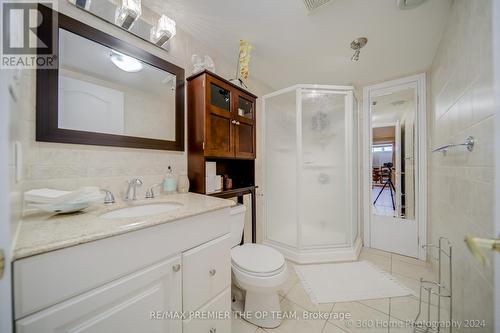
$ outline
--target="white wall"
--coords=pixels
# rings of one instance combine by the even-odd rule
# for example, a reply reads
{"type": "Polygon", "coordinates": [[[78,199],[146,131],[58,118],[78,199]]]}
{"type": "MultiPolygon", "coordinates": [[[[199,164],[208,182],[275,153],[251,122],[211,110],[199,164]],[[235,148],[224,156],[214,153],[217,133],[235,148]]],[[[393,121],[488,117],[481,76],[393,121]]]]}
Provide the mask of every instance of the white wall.
{"type": "MultiPolygon", "coordinates": [[[[36,92],[34,71],[24,70],[22,74],[22,92],[21,101],[16,110],[12,110],[12,137],[11,144],[15,140],[22,142],[24,153],[24,180],[20,183],[11,182],[11,196],[18,204],[22,191],[34,188],[51,187],[62,189],[74,189],[85,185],[95,185],[110,189],[118,197],[122,197],[126,189],[126,181],[132,177],[139,176],[143,178],[145,185],[139,192],[139,196],[143,195],[148,185],[160,182],[165,175],[169,164],[177,171],[187,169],[187,152],[176,152],[81,145],[35,142],[35,100],[36,92]]],[[[232,61],[226,60],[217,51],[199,42],[195,36],[190,35],[178,27],[177,35],[172,39],[170,51],[166,52],[144,41],[69,4],[67,0],[59,0],[59,11],[107,33],[144,49],[185,69],[187,78],[191,72],[191,54],[210,55],[216,64],[216,72],[226,78],[232,78],[235,74],[236,58],[232,61]]],[[[249,90],[259,96],[270,91],[266,85],[251,78],[247,83],[249,90]]],[[[239,40],[234,40],[236,54],[239,40]]],[[[18,223],[12,228],[14,233],[18,223]]],[[[11,221],[19,221],[16,217],[11,221]]],[[[258,116],[261,111],[257,110],[258,116]]],[[[14,210],[19,213],[20,209],[14,210]]]]}
{"type": "Polygon", "coordinates": [[[481,266],[468,251],[463,241],[466,234],[482,237],[494,237],[493,221],[494,197],[494,123],[492,49],[492,35],[491,0],[454,0],[446,28],[432,66],[430,82],[431,107],[429,120],[430,124],[430,147],[435,147],[449,142],[463,142],[466,136],[473,135],[476,141],[474,151],[470,153],[462,149],[450,151],[445,157],[440,154],[430,154],[429,175],[429,234],[431,242],[436,243],[440,235],[449,238],[454,245],[453,276],[454,309],[453,314],[455,320],[474,319],[485,319],[488,326],[483,329],[469,330],[475,332],[493,332],[493,268],[481,266]]]}

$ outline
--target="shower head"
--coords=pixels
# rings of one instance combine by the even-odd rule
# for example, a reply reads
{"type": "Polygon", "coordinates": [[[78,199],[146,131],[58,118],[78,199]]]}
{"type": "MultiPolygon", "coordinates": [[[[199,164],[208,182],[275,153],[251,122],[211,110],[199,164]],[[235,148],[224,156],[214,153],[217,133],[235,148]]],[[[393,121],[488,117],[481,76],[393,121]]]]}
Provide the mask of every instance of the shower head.
{"type": "Polygon", "coordinates": [[[355,62],[359,61],[360,51],[363,47],[367,44],[368,40],[366,37],[361,37],[352,41],[350,45],[351,49],[355,50],[354,51],[354,53],[352,57],[351,56],[351,61],[355,62]]]}

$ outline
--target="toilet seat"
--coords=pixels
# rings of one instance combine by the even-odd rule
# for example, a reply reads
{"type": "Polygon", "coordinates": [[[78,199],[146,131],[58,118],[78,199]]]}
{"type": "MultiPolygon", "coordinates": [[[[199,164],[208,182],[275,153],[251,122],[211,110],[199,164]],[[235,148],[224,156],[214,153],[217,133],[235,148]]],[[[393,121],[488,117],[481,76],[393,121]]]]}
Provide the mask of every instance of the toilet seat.
{"type": "Polygon", "coordinates": [[[270,277],[279,274],[286,269],[285,260],[282,254],[276,250],[267,246],[258,244],[249,243],[233,248],[231,251],[231,261],[234,268],[249,275],[259,277],[270,277]]]}

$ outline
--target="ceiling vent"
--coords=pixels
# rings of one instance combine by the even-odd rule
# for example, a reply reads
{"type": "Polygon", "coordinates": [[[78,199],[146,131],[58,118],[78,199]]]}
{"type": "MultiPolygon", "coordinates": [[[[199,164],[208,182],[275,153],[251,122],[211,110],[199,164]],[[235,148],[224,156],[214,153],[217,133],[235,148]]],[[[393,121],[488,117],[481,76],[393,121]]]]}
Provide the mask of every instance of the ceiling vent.
{"type": "Polygon", "coordinates": [[[397,6],[401,9],[412,9],[420,5],[426,1],[427,0],[396,0],[397,4],[397,6]]]}
{"type": "Polygon", "coordinates": [[[303,0],[304,3],[309,12],[311,12],[324,5],[330,2],[332,0],[303,0]]]}

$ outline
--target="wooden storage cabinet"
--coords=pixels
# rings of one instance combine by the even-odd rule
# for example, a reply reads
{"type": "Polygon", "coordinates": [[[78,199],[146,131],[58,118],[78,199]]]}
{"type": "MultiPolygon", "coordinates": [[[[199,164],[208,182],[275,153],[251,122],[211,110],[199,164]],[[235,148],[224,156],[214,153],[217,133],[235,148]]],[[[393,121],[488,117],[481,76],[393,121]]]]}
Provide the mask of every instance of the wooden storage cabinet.
{"type": "Polygon", "coordinates": [[[256,96],[220,77],[208,71],[204,71],[188,78],[188,148],[190,153],[198,153],[205,157],[222,158],[255,159],[256,155],[256,121],[255,112],[256,96]]]}

